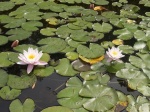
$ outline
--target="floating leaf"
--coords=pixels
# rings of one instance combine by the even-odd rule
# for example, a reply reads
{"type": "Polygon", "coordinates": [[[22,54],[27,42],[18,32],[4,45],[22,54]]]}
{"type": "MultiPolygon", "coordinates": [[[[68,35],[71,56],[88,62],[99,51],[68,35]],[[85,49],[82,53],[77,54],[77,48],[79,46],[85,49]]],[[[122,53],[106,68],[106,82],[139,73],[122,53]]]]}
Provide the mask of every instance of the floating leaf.
{"type": "Polygon", "coordinates": [[[36,49],[37,47],[37,46],[29,44],[23,44],[18,46],[17,46],[13,48],[14,50],[22,53],[24,49],[25,50],[27,51],[30,46],[31,48],[36,49]]]}
{"type": "Polygon", "coordinates": [[[15,5],[13,2],[0,2],[0,11],[4,11],[12,9],[15,5]]]}
{"type": "Polygon", "coordinates": [[[12,100],[19,96],[21,94],[21,90],[15,89],[10,89],[10,87],[8,86],[4,86],[0,91],[0,97],[5,100],[12,100]]]}
{"type": "Polygon", "coordinates": [[[80,55],[79,54],[79,58],[85,62],[92,64],[98,63],[99,62],[103,60],[104,58],[104,56],[102,56],[98,58],[92,59],[88,59],[80,55]]]}
{"type": "Polygon", "coordinates": [[[66,55],[69,60],[76,60],[78,57],[78,53],[74,52],[67,52],[66,55]]]}
{"type": "Polygon", "coordinates": [[[90,44],[89,48],[83,45],[79,45],[77,48],[77,53],[78,51],[79,55],[83,56],[83,57],[91,59],[92,58],[97,58],[103,55],[104,55],[104,48],[97,44],[91,43],[90,44]]]}
{"type": "Polygon", "coordinates": [[[7,83],[8,79],[8,74],[6,73],[7,72],[1,69],[0,70],[0,87],[4,87],[7,83]]]}
{"type": "Polygon", "coordinates": [[[32,33],[28,31],[26,31],[20,28],[15,28],[17,29],[12,29],[6,32],[7,35],[9,35],[8,38],[10,41],[20,40],[24,40],[30,37],[32,33]]]}
{"type": "Polygon", "coordinates": [[[64,76],[73,76],[77,74],[78,72],[74,70],[70,64],[69,60],[66,58],[62,58],[64,59],[60,59],[60,61],[59,65],[55,67],[57,73],[64,76]]]}
{"type": "Polygon", "coordinates": [[[110,24],[106,23],[103,22],[102,25],[98,23],[96,23],[92,25],[93,29],[99,32],[106,33],[110,32],[112,28],[112,26],[110,24]]]}
{"type": "Polygon", "coordinates": [[[38,27],[42,27],[44,25],[40,22],[36,21],[28,21],[30,22],[26,22],[22,24],[22,28],[27,31],[37,31],[38,29],[38,27]]]}
{"type": "Polygon", "coordinates": [[[115,35],[119,35],[117,38],[124,40],[129,40],[133,37],[133,33],[128,30],[129,29],[124,28],[124,29],[114,31],[113,34],[115,35]]]}
{"type": "Polygon", "coordinates": [[[5,44],[8,42],[8,38],[6,36],[0,35],[0,41],[1,39],[0,43],[0,47],[1,46],[5,44]]]}
{"type": "Polygon", "coordinates": [[[1,59],[0,57],[0,63],[1,61],[0,66],[1,67],[8,67],[13,65],[15,64],[11,61],[10,61],[8,57],[9,53],[10,52],[1,52],[0,55],[1,59]]]}
{"type": "Polygon", "coordinates": [[[79,93],[82,97],[88,97],[88,99],[83,105],[84,108],[91,111],[105,111],[109,110],[114,106],[115,106],[118,100],[118,98],[117,94],[113,89],[106,86],[100,85],[87,85],[81,89],[79,93]]]}
{"type": "Polygon", "coordinates": [[[134,34],[134,37],[139,41],[145,41],[149,40],[150,32],[148,31],[145,32],[141,30],[137,30],[134,34]]]}
{"type": "Polygon", "coordinates": [[[86,63],[84,63],[80,60],[78,60],[80,59],[76,60],[71,63],[74,69],[81,72],[83,71],[87,71],[91,70],[90,65],[86,63]]]}
{"type": "Polygon", "coordinates": [[[65,50],[66,44],[66,42],[62,39],[58,38],[54,38],[48,37],[49,38],[42,39],[37,43],[40,45],[44,45],[39,48],[41,48],[43,52],[50,53],[56,53],[62,51],[64,48],[65,50]]]}
{"type": "Polygon", "coordinates": [[[128,45],[121,45],[120,44],[119,49],[123,51],[122,52],[126,54],[130,54],[134,53],[134,51],[133,47],[132,47],[128,45]]]}
{"type": "Polygon", "coordinates": [[[111,42],[115,45],[123,45],[123,40],[119,39],[116,39],[111,42]]]}
{"type": "Polygon", "coordinates": [[[46,77],[52,75],[53,71],[54,73],[54,68],[50,66],[45,68],[41,67],[36,67],[33,72],[34,75],[41,77],[46,77]]]}
{"type": "Polygon", "coordinates": [[[9,75],[7,85],[11,87],[11,88],[18,89],[24,89],[32,86],[36,81],[37,80],[35,76],[33,75],[34,76],[22,75],[21,77],[14,75],[9,75]]]}
{"type": "Polygon", "coordinates": [[[10,112],[33,112],[35,108],[35,104],[33,100],[29,98],[28,99],[27,98],[23,104],[22,104],[20,100],[18,99],[15,100],[11,102],[10,106],[9,107],[10,112]]]}
{"type": "Polygon", "coordinates": [[[128,87],[130,87],[130,88],[135,90],[139,87],[141,87],[141,84],[143,86],[148,84],[149,83],[148,79],[149,80],[145,75],[145,74],[140,71],[131,69],[122,69],[116,73],[117,78],[118,77],[127,79],[128,83],[128,87]]]}
{"type": "Polygon", "coordinates": [[[69,108],[61,106],[52,106],[54,107],[49,107],[42,110],[41,112],[74,112],[69,108]]]}
{"type": "Polygon", "coordinates": [[[142,41],[139,41],[135,43],[133,47],[135,50],[141,50],[145,48],[146,47],[146,43],[142,41]]]}
{"type": "Polygon", "coordinates": [[[44,28],[40,30],[40,33],[43,35],[50,36],[54,36],[56,31],[56,29],[54,28],[44,28]]]}
{"type": "Polygon", "coordinates": [[[21,26],[23,22],[24,23],[25,23],[25,19],[23,18],[19,19],[12,19],[9,23],[4,26],[6,28],[16,28],[21,26]]]}
{"type": "Polygon", "coordinates": [[[58,23],[57,22],[58,20],[57,19],[53,17],[54,18],[49,18],[45,20],[51,25],[57,25],[58,23]]]}

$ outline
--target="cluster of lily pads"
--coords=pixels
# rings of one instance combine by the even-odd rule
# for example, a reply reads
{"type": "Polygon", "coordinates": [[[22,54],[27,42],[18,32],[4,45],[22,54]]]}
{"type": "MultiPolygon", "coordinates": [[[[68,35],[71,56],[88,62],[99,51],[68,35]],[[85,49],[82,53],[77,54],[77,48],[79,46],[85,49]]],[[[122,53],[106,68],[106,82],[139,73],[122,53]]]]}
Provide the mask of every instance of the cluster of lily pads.
{"type": "Polygon", "coordinates": [[[129,112],[150,112],[150,103],[149,99],[150,93],[150,53],[149,55],[150,47],[150,14],[147,10],[150,6],[149,0],[129,1],[131,0],[11,0],[7,1],[3,0],[0,4],[0,66],[0,97],[5,100],[13,100],[9,107],[10,112],[33,112],[35,108],[35,102],[31,99],[26,99],[23,104],[17,97],[22,93],[24,89],[31,87],[35,84],[39,77],[47,77],[55,72],[63,76],[69,76],[70,78],[66,84],[66,88],[62,90],[57,94],[58,102],[61,106],[56,106],[45,108],[41,112],[103,112],[119,112],[124,109],[129,112]],[[133,91],[137,91],[141,94],[136,98],[131,95],[127,95],[124,93],[108,86],[111,80],[112,75],[125,81],[128,88],[132,89],[133,91]],[[118,58],[111,57],[111,48],[116,48],[120,50],[120,57],[118,58]],[[10,73],[10,68],[17,72],[10,73]],[[112,59],[108,61],[108,57],[112,59]],[[43,52],[44,53],[38,52],[38,50],[43,52]],[[116,60],[122,57],[122,59],[116,60]],[[18,64],[23,64],[23,66],[18,64]]]}

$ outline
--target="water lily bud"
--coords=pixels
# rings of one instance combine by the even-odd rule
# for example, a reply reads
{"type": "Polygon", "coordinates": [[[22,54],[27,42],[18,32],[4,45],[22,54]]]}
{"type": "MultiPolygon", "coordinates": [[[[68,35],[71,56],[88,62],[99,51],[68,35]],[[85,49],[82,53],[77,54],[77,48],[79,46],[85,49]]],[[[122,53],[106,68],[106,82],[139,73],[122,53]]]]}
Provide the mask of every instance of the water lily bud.
{"type": "Polygon", "coordinates": [[[11,47],[15,47],[18,46],[19,42],[19,40],[15,40],[11,45],[11,47]]]}

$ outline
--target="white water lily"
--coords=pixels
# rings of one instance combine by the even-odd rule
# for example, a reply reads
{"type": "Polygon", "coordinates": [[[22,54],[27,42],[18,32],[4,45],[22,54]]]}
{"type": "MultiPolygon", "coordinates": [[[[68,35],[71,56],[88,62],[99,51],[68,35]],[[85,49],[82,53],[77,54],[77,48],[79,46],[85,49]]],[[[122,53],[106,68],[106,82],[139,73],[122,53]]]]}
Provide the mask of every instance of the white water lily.
{"type": "Polygon", "coordinates": [[[109,61],[114,60],[118,60],[123,57],[125,56],[123,54],[122,56],[122,51],[117,47],[118,48],[115,47],[110,48],[112,49],[108,48],[108,52],[107,50],[106,53],[109,59],[109,61]]]}
{"type": "Polygon", "coordinates": [[[18,61],[17,64],[24,65],[28,65],[27,70],[28,75],[33,69],[34,65],[45,65],[49,63],[41,61],[40,62],[40,58],[41,58],[43,54],[41,50],[39,53],[37,49],[33,50],[35,49],[29,47],[28,50],[29,51],[25,51],[24,49],[23,54],[19,54],[18,58],[20,59],[19,63],[18,61]]]}

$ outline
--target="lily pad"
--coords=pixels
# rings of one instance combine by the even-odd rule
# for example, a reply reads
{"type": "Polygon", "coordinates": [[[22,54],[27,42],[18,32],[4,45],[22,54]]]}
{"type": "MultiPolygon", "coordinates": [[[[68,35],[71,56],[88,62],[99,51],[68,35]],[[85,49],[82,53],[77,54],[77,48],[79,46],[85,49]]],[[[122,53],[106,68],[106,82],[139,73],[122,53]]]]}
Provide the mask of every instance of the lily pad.
{"type": "Polygon", "coordinates": [[[0,11],[6,11],[11,9],[16,5],[12,2],[0,2],[0,11]]]}
{"type": "Polygon", "coordinates": [[[128,45],[121,45],[120,44],[119,49],[123,51],[122,52],[126,54],[130,54],[134,53],[134,51],[133,47],[132,47],[128,45]]]}
{"type": "Polygon", "coordinates": [[[42,35],[49,36],[54,36],[56,31],[56,29],[54,28],[44,28],[40,30],[40,32],[42,35]]]}
{"type": "Polygon", "coordinates": [[[11,88],[18,89],[24,89],[32,86],[36,81],[37,80],[35,76],[34,75],[30,76],[26,75],[22,75],[21,77],[14,75],[9,75],[7,85],[11,87],[11,88]]]}
{"type": "Polygon", "coordinates": [[[8,79],[8,75],[7,72],[1,69],[0,70],[0,87],[4,87],[7,83],[8,79]]]}
{"type": "Polygon", "coordinates": [[[62,51],[64,48],[65,50],[66,44],[66,42],[62,39],[58,38],[54,38],[48,37],[49,38],[42,39],[37,43],[40,45],[44,45],[39,48],[42,49],[43,52],[50,53],[56,53],[62,51]]]}
{"type": "Polygon", "coordinates": [[[102,24],[96,23],[92,25],[93,29],[97,31],[97,32],[108,33],[111,31],[112,27],[110,24],[106,23],[103,22],[102,24]]]}
{"type": "Polygon", "coordinates": [[[5,44],[8,42],[8,38],[6,36],[0,35],[0,41],[1,39],[0,43],[0,47],[1,46],[5,44]]]}
{"type": "Polygon", "coordinates": [[[28,21],[30,22],[26,22],[22,24],[22,28],[27,31],[37,31],[38,29],[38,27],[42,27],[44,25],[40,22],[36,21],[28,21]]]}
{"type": "Polygon", "coordinates": [[[31,48],[36,49],[37,47],[37,46],[29,44],[21,44],[23,45],[19,45],[15,47],[13,47],[14,50],[22,53],[24,49],[25,50],[27,51],[30,46],[31,48]]]}
{"type": "Polygon", "coordinates": [[[45,68],[41,67],[36,67],[33,72],[34,75],[41,77],[46,77],[52,75],[53,71],[54,73],[54,68],[50,66],[45,68]]]}
{"type": "Polygon", "coordinates": [[[20,100],[18,99],[15,100],[11,102],[10,106],[9,107],[10,112],[33,112],[35,107],[35,104],[33,100],[29,98],[28,99],[27,98],[23,104],[22,104],[20,100]]]}
{"type": "Polygon", "coordinates": [[[60,59],[60,64],[59,62],[58,66],[55,67],[57,73],[64,76],[73,76],[77,74],[78,72],[74,70],[70,64],[69,60],[66,58],[62,58],[64,59],[60,59]]]}
{"type": "Polygon", "coordinates": [[[1,61],[0,66],[1,67],[8,67],[13,65],[15,64],[11,61],[10,61],[8,57],[9,53],[7,52],[1,52],[0,55],[1,59],[0,57],[0,63],[1,61]]]}
{"type": "Polygon", "coordinates": [[[135,90],[139,87],[141,87],[141,84],[143,86],[148,84],[149,83],[149,79],[145,76],[145,74],[140,71],[135,70],[131,69],[123,69],[119,71],[116,73],[117,78],[118,77],[127,79],[128,84],[128,88],[129,86],[130,88],[135,90]]]}
{"type": "Polygon", "coordinates": [[[26,31],[20,28],[15,28],[17,29],[11,29],[5,33],[8,35],[9,35],[8,38],[10,41],[20,40],[24,40],[30,37],[32,33],[28,31],[26,31]]]}
{"type": "Polygon", "coordinates": [[[21,90],[15,89],[10,89],[10,87],[8,86],[4,86],[0,91],[0,97],[5,100],[12,100],[16,98],[21,94],[21,90]]]}
{"type": "Polygon", "coordinates": [[[104,48],[97,44],[91,43],[90,44],[89,48],[83,45],[79,45],[77,48],[77,52],[82,56],[86,58],[90,58],[89,59],[93,58],[97,58],[103,55],[104,55],[104,48]]]}
{"type": "Polygon", "coordinates": [[[113,89],[103,85],[88,85],[84,87],[80,90],[79,94],[83,97],[88,97],[88,99],[83,105],[84,108],[90,111],[105,111],[109,110],[113,107],[115,106],[118,101],[118,97],[116,92],[113,89]]]}
{"type": "Polygon", "coordinates": [[[52,106],[54,107],[49,107],[42,110],[41,112],[74,112],[69,108],[61,106],[52,106]]]}

